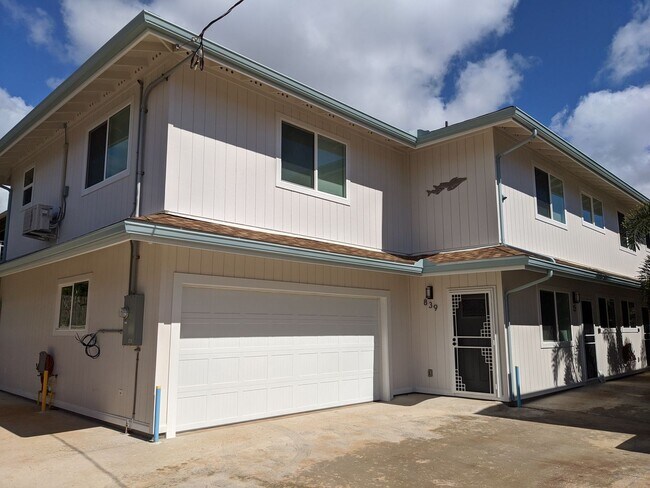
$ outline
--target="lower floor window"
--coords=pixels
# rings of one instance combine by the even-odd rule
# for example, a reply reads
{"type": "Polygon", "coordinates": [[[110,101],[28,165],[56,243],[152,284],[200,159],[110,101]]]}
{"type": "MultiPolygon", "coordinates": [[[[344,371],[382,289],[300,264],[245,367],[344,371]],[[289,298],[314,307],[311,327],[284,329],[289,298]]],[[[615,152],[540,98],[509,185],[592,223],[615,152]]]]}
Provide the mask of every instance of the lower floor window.
{"type": "Polygon", "coordinates": [[[636,313],[635,306],[634,302],[627,301],[622,299],[621,303],[622,311],[622,323],[623,327],[636,327],[637,323],[636,322],[636,313]]]}
{"type": "Polygon", "coordinates": [[[613,299],[607,299],[602,297],[598,299],[599,309],[600,326],[606,328],[616,328],[616,318],[615,303],[613,299]]]}
{"type": "Polygon", "coordinates": [[[560,292],[556,292],[541,290],[540,295],[541,319],[543,340],[557,342],[571,341],[572,337],[571,326],[570,301],[568,293],[560,292]]]}
{"type": "Polygon", "coordinates": [[[86,325],[88,296],[89,281],[81,281],[60,286],[60,298],[59,315],[57,329],[62,330],[68,330],[85,329],[86,325]]]}

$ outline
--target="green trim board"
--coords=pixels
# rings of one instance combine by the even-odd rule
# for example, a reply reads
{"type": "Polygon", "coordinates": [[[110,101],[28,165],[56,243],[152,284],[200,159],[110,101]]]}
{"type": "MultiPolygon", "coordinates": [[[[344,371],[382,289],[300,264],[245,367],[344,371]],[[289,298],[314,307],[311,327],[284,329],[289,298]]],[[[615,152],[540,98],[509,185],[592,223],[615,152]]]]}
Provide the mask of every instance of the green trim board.
{"type": "Polygon", "coordinates": [[[525,270],[544,272],[553,270],[556,276],[560,275],[570,278],[638,289],[641,285],[637,280],[611,275],[594,270],[590,270],[560,263],[555,263],[549,260],[527,255],[513,257],[497,258],[441,264],[434,264],[424,260],[422,271],[424,276],[431,276],[449,274],[459,274],[473,272],[484,272],[490,270],[498,271],[525,270]]]}
{"type": "Polygon", "coordinates": [[[572,278],[631,288],[639,289],[640,285],[639,281],[633,279],[616,276],[600,272],[596,270],[591,270],[575,267],[560,263],[555,263],[542,259],[530,257],[527,265],[527,269],[534,270],[542,270],[544,271],[553,270],[556,276],[560,275],[572,278]]]}
{"type": "MultiPolygon", "coordinates": [[[[415,136],[367,114],[268,67],[206,39],[204,39],[204,51],[207,56],[215,58],[217,62],[226,64],[240,72],[276,87],[302,99],[318,105],[344,118],[362,125],[384,136],[411,147],[415,147],[417,140],[415,136]]],[[[145,11],[145,20],[154,32],[171,38],[181,44],[191,44],[195,34],[153,14],[145,11]]]]}
{"type": "Polygon", "coordinates": [[[6,276],[56,262],[71,258],[128,241],[129,239],[124,230],[123,222],[119,222],[64,243],[54,245],[50,247],[5,262],[0,265],[0,277],[6,276]]]}
{"type": "Polygon", "coordinates": [[[410,263],[400,263],[378,259],[347,255],[221,235],[177,228],[133,220],[125,220],[65,243],[59,244],[0,264],[0,277],[24,271],[132,240],[226,252],[322,264],[326,265],[358,268],[373,271],[421,276],[430,276],[478,272],[520,270],[545,271],[552,270],[557,274],[573,278],[638,289],[641,285],[636,280],[571,266],[527,255],[450,263],[435,264],[423,259],[410,263]]]}
{"type": "Polygon", "coordinates": [[[126,220],[125,225],[125,230],[128,235],[142,241],[164,244],[173,244],[204,249],[219,250],[227,252],[298,261],[315,262],[328,265],[356,267],[376,271],[419,275],[422,271],[421,264],[398,263],[384,260],[333,253],[278,244],[189,230],[132,220],[126,220]]]}

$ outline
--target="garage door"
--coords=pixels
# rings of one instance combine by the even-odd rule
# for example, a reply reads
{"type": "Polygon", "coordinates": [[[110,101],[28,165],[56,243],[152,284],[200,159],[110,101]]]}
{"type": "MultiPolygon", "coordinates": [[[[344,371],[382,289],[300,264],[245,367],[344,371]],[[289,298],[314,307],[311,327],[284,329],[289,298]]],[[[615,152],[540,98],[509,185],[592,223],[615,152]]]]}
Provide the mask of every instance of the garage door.
{"type": "Polygon", "coordinates": [[[187,287],[183,289],[177,399],[177,430],[185,430],[368,401],[379,399],[378,299],[277,292],[187,287]]]}

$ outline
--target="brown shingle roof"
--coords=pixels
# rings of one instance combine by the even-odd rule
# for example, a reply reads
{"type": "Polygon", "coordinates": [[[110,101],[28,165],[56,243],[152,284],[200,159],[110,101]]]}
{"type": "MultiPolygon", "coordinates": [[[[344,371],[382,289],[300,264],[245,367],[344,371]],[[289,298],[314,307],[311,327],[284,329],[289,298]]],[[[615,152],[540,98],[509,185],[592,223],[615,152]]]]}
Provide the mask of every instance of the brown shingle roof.
{"type": "Polygon", "coordinates": [[[368,250],[346,245],[330,243],[306,238],[275,234],[261,231],[245,229],[237,227],[161,213],[140,217],[136,219],[158,225],[218,235],[255,241],[264,242],[293,247],[337,254],[381,260],[404,264],[415,264],[415,259],[401,256],[381,251],[368,250]]]}
{"type": "Polygon", "coordinates": [[[495,259],[516,256],[524,256],[528,254],[523,251],[506,246],[493,246],[467,250],[442,252],[426,257],[426,260],[434,264],[441,264],[489,259],[495,259]]]}
{"type": "MultiPolygon", "coordinates": [[[[275,234],[261,231],[245,229],[228,225],[202,221],[185,217],[162,213],[137,218],[138,220],[162,226],[254,241],[263,242],[348,256],[352,256],[373,259],[402,264],[413,264],[419,260],[424,259],[434,265],[495,259],[523,256],[544,258],[534,253],[502,245],[485,247],[467,250],[446,251],[426,256],[403,256],[381,251],[368,250],[346,245],[330,243],[306,238],[275,234]]],[[[633,280],[635,278],[593,268],[583,265],[557,259],[558,264],[610,276],[633,280]]]]}

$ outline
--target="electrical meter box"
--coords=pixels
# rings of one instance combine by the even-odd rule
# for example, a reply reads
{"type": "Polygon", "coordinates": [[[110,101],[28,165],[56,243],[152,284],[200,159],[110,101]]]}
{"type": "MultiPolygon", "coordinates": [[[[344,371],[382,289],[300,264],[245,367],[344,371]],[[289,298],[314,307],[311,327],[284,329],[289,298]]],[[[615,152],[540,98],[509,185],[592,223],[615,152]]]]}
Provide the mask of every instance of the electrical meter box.
{"type": "Polygon", "coordinates": [[[138,346],[142,345],[143,329],[144,301],[144,295],[140,294],[131,294],[124,297],[123,322],[123,335],[122,344],[128,346],[138,346]]]}

